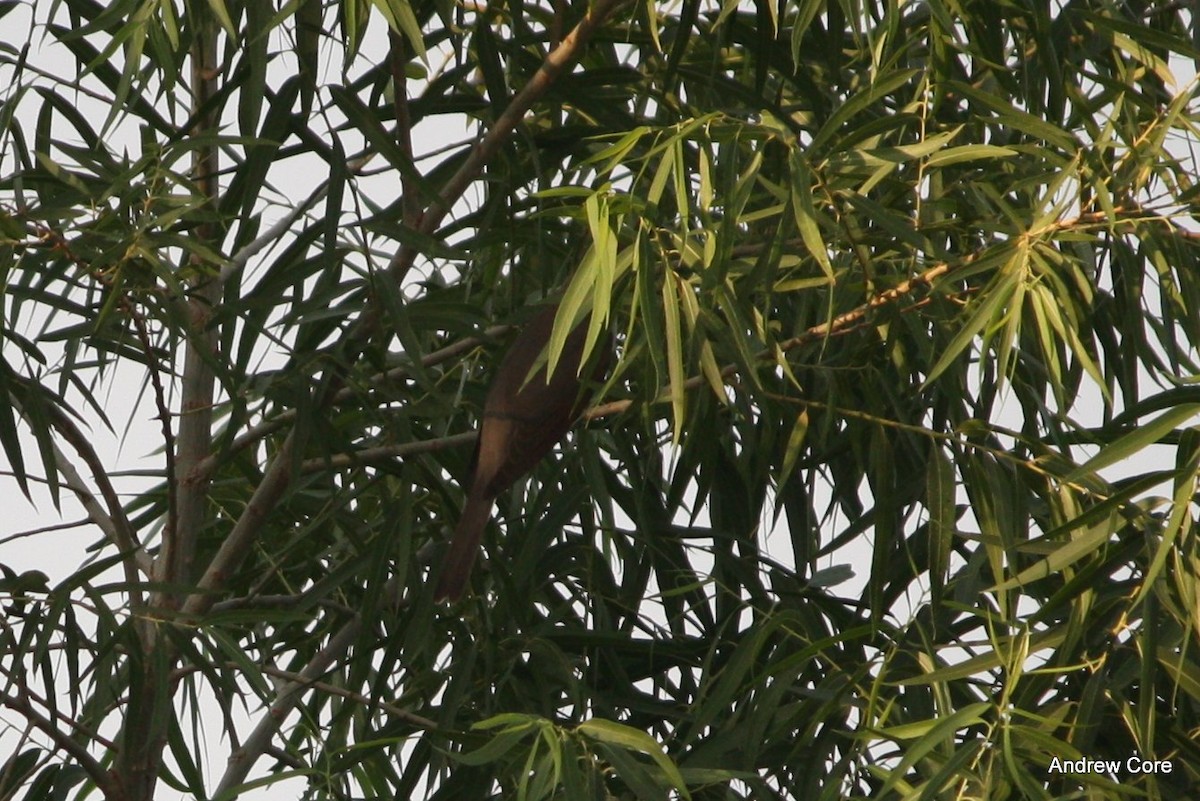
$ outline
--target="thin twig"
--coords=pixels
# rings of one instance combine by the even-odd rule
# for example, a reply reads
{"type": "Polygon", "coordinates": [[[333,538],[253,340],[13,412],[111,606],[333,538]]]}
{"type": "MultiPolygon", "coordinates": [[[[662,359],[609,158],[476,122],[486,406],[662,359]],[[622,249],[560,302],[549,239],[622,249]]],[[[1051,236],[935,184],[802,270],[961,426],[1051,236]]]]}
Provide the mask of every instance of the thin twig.
{"type": "Polygon", "coordinates": [[[436,452],[451,448],[461,447],[474,444],[478,434],[475,430],[440,438],[364,448],[350,453],[345,453],[308,459],[301,462],[300,471],[304,473],[316,472],[326,468],[342,469],[359,465],[366,465],[392,461],[396,459],[417,454],[436,452]]]}
{"type": "MultiPolygon", "coordinates": [[[[3,674],[8,678],[9,682],[19,688],[19,697],[32,709],[32,701],[42,708],[47,710],[54,718],[64,723],[76,732],[80,736],[111,751],[116,749],[116,744],[111,740],[105,737],[62,712],[44,698],[30,689],[24,682],[24,678],[15,671],[9,670],[2,670],[3,674]]],[[[67,644],[63,644],[58,647],[65,649],[67,644]]]]}
{"type": "Polygon", "coordinates": [[[303,201],[293,207],[291,211],[271,226],[259,236],[236,252],[221,269],[218,280],[222,286],[237,272],[245,267],[251,258],[268,246],[277,243],[290,229],[292,225],[318,202],[328,194],[330,187],[329,179],[323,182],[303,201]]]}

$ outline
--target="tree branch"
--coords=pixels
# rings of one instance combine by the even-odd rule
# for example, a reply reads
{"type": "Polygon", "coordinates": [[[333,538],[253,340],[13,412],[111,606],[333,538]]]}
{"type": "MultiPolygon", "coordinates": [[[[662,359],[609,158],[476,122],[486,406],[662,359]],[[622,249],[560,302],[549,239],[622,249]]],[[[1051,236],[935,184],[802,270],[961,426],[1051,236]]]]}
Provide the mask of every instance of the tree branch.
{"type": "MultiPolygon", "coordinates": [[[[122,304],[133,323],[145,356],[164,443],[164,469],[167,494],[167,512],[166,531],[175,531],[177,527],[176,444],[171,422],[171,413],[167,405],[165,391],[161,381],[159,363],[155,357],[144,316],[126,298],[122,298],[122,304]]],[[[140,591],[134,583],[130,590],[137,597],[134,606],[140,605],[140,591]]]]}
{"type": "MultiPolygon", "coordinates": [[[[188,326],[182,383],[177,455],[178,475],[167,477],[168,481],[179,480],[175,489],[177,506],[173,514],[175,526],[164,531],[162,550],[158,560],[158,579],[171,584],[186,585],[191,581],[195,547],[200,528],[207,522],[208,484],[194,469],[210,452],[212,445],[212,428],[215,376],[212,367],[218,349],[218,330],[210,325],[214,312],[221,300],[223,283],[215,278],[206,276],[195,280],[187,301],[188,326]]],[[[201,136],[211,135],[219,127],[207,102],[216,94],[218,69],[216,44],[217,34],[215,29],[203,33],[191,49],[193,105],[196,123],[192,133],[201,136]]],[[[195,151],[193,167],[200,190],[215,209],[219,196],[219,151],[213,143],[195,151]]],[[[203,243],[212,243],[219,233],[213,223],[205,223],[196,229],[194,236],[203,243]]],[[[198,256],[193,255],[190,262],[203,277],[204,269],[198,256]]],[[[164,599],[175,607],[179,599],[164,599]]]]}
{"type": "Polygon", "coordinates": [[[265,520],[290,484],[293,470],[292,456],[295,435],[294,431],[289,433],[268,467],[265,474],[233,528],[225,539],[197,584],[198,591],[187,599],[182,608],[185,615],[198,615],[204,613],[216,599],[216,593],[225,586],[230,574],[237,568],[250,546],[262,530],[265,520]]]}
{"type": "Polygon", "coordinates": [[[478,436],[478,431],[470,431],[440,438],[365,448],[349,453],[335,454],[328,457],[319,457],[302,461],[300,467],[300,472],[307,473],[329,468],[342,469],[358,465],[379,463],[417,454],[434,452],[473,444],[478,436]]]}
{"type": "MultiPolygon", "coordinates": [[[[597,0],[571,32],[547,55],[537,72],[508,105],[484,137],[474,148],[457,172],[447,182],[441,194],[427,210],[422,219],[418,230],[426,234],[433,234],[452,206],[466,190],[515,129],[528,110],[546,93],[560,74],[578,60],[584,47],[599,28],[626,0],[597,0]]],[[[387,269],[395,281],[400,282],[412,265],[416,254],[401,248],[393,258],[387,269]]]]}
{"type": "MultiPolygon", "coordinates": [[[[155,795],[174,702],[169,670],[177,658],[176,648],[159,631],[160,610],[177,609],[189,596],[176,588],[190,584],[198,534],[208,520],[209,482],[195,477],[192,468],[207,456],[212,446],[213,404],[219,329],[210,323],[222,296],[222,285],[217,276],[211,276],[197,248],[188,256],[194,275],[186,301],[187,322],[178,435],[174,457],[168,452],[166,477],[171,505],[151,577],[164,588],[152,591],[147,609],[134,609],[141,622],[136,627],[141,658],[129,661],[131,698],[124,718],[115,768],[131,801],[151,801],[155,795]]],[[[218,107],[209,102],[216,96],[220,71],[217,56],[218,27],[211,18],[198,26],[189,51],[193,123],[188,133],[202,142],[193,153],[193,178],[205,200],[215,212],[219,195],[219,152],[215,142],[205,140],[218,130],[218,107]]],[[[215,222],[205,221],[191,235],[204,246],[217,241],[220,232],[215,222]]]]}
{"type": "MultiPolygon", "coordinates": [[[[327,645],[316,654],[295,677],[278,691],[275,699],[245,742],[229,756],[225,773],[213,795],[218,796],[229,793],[244,782],[254,764],[267,750],[289,714],[302,700],[304,690],[312,686],[354,643],[362,626],[362,616],[356,614],[332,637],[327,645]]],[[[385,595],[391,598],[397,591],[400,582],[394,575],[385,586],[385,595]]]]}
{"type": "Polygon", "coordinates": [[[330,187],[329,181],[325,180],[302,202],[294,206],[291,211],[232,256],[221,269],[218,281],[222,287],[237,272],[243,269],[252,257],[268,246],[276,243],[289,231],[292,225],[318,202],[328,194],[330,187]]]}
{"type": "Polygon", "coordinates": [[[25,699],[4,693],[0,695],[0,704],[13,710],[53,741],[55,745],[72,758],[96,785],[108,801],[118,801],[125,798],[122,786],[89,752],[85,747],[60,729],[49,719],[35,709],[25,699]]]}

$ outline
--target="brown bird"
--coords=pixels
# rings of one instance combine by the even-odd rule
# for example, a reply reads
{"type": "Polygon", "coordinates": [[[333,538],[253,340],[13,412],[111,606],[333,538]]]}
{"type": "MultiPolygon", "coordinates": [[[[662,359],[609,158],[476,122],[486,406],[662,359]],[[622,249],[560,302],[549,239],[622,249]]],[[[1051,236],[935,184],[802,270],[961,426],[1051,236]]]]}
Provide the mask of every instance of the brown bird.
{"type": "Polygon", "coordinates": [[[567,433],[585,408],[584,381],[602,381],[611,359],[611,339],[602,337],[593,354],[594,366],[581,377],[580,370],[588,323],[586,318],[569,334],[548,382],[546,362],[530,377],[530,371],[547,348],[558,306],[551,306],[538,313],[517,336],[498,367],[486,398],[464,506],[449,548],[434,596],[436,601],[460,599],[464,591],[479,548],[480,541],[497,496],[539,463],[567,433]]]}

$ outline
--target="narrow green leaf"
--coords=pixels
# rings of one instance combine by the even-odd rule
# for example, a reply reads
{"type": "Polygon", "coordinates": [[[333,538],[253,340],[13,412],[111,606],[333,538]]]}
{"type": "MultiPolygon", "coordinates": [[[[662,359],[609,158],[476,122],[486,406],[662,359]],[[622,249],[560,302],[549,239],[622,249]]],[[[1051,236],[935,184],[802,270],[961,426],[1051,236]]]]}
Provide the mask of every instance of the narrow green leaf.
{"type": "Polygon", "coordinates": [[[980,723],[984,720],[984,714],[995,706],[989,702],[976,702],[959,708],[947,716],[883,730],[882,734],[890,739],[918,739],[906,748],[898,764],[888,772],[887,778],[879,791],[879,797],[886,797],[890,790],[902,780],[910,767],[935,750],[941,748],[956,750],[955,734],[961,729],[980,723]]]}
{"type": "Polygon", "coordinates": [[[792,174],[791,205],[795,221],[805,246],[811,256],[815,259],[830,282],[834,280],[833,268],[830,262],[826,245],[822,237],[817,213],[811,191],[812,176],[806,160],[802,154],[795,152],[791,155],[792,174]]]}
{"type": "MultiPolygon", "coordinates": [[[[1004,645],[1012,641],[1013,637],[1005,637],[998,647],[974,657],[943,667],[933,669],[919,675],[897,682],[899,686],[916,685],[935,685],[972,677],[1007,666],[1002,658],[1004,645]]],[[[1065,625],[1056,628],[1038,632],[1029,637],[1027,649],[1029,656],[1060,645],[1069,637],[1065,625]]]]}
{"type": "Polygon", "coordinates": [[[373,4],[379,9],[392,29],[403,34],[418,57],[424,60],[427,56],[425,45],[419,24],[414,14],[411,6],[407,0],[372,0],[373,4]]]}
{"type": "Polygon", "coordinates": [[[954,337],[933,366],[921,386],[921,391],[933,383],[950,365],[958,362],[975,338],[999,319],[1011,300],[1021,279],[1021,274],[1014,269],[1000,276],[987,287],[982,294],[982,300],[974,305],[967,320],[960,324],[954,337]]]}
{"type": "Polygon", "coordinates": [[[1112,538],[1112,526],[1107,521],[1088,528],[1087,532],[1056,549],[1043,559],[1023,570],[1015,576],[990,588],[989,591],[996,592],[1027,584],[1058,573],[1085,557],[1095,555],[1099,547],[1112,538]]]}
{"type": "Polygon", "coordinates": [[[10,394],[9,378],[12,371],[5,360],[0,359],[0,399],[4,399],[0,404],[0,444],[8,461],[11,472],[26,499],[32,500],[28,483],[28,478],[23,457],[23,450],[19,437],[10,394]]]}
{"type": "Polygon", "coordinates": [[[686,784],[676,765],[665,752],[660,744],[643,731],[605,719],[594,718],[580,724],[575,730],[581,734],[594,740],[631,751],[639,752],[650,757],[684,798],[690,798],[686,784]]]}
{"type": "MultiPolygon", "coordinates": [[[[1197,428],[1191,428],[1181,438],[1177,458],[1177,467],[1173,491],[1171,512],[1162,530],[1162,535],[1150,564],[1145,571],[1139,592],[1133,604],[1143,603],[1147,600],[1164,568],[1176,549],[1176,543],[1192,532],[1194,525],[1192,512],[1197,486],[1200,481],[1200,436],[1197,428]]],[[[1192,610],[1191,614],[1196,615],[1198,611],[1192,610]]]]}
{"type": "Polygon", "coordinates": [[[235,27],[232,19],[224,0],[207,0],[209,6],[227,35],[235,41],[239,39],[239,33],[235,27]]]}
{"type": "Polygon", "coordinates": [[[929,567],[934,603],[939,603],[940,592],[948,572],[950,555],[956,530],[956,478],[954,466],[939,447],[934,446],[927,466],[926,479],[926,504],[929,514],[929,567]]]}
{"type": "Polygon", "coordinates": [[[943,86],[943,91],[951,91],[968,98],[973,102],[996,112],[998,121],[1038,139],[1043,140],[1070,153],[1076,152],[1083,146],[1072,133],[1049,122],[1014,106],[1009,99],[983,91],[972,85],[956,81],[949,81],[943,86]]]}
{"type": "Polygon", "coordinates": [[[852,95],[833,112],[815,135],[807,150],[811,154],[822,153],[826,145],[833,142],[845,133],[842,129],[843,124],[861,112],[877,103],[880,99],[908,83],[920,71],[913,69],[880,74],[869,86],[852,95]]]}
{"type": "Polygon", "coordinates": [[[1177,428],[1200,415],[1200,403],[1185,403],[1165,413],[1149,423],[1142,425],[1104,446],[1096,455],[1074,470],[1063,479],[1069,483],[1077,481],[1087,476],[1096,474],[1105,467],[1127,460],[1148,446],[1159,442],[1163,437],[1177,428]]]}
{"type": "Polygon", "coordinates": [[[963,145],[946,149],[931,155],[925,162],[926,168],[943,167],[966,162],[1015,157],[1019,152],[1011,148],[993,145],[980,144],[963,145]]]}
{"type": "MultiPolygon", "coordinates": [[[[686,413],[686,390],[684,386],[686,375],[683,359],[682,344],[682,335],[679,316],[679,302],[674,296],[676,276],[669,270],[662,285],[662,304],[667,350],[666,354],[668,369],[668,392],[672,408],[672,443],[677,447],[682,437],[686,413]]],[[[688,291],[685,286],[681,291],[688,291]]]]}

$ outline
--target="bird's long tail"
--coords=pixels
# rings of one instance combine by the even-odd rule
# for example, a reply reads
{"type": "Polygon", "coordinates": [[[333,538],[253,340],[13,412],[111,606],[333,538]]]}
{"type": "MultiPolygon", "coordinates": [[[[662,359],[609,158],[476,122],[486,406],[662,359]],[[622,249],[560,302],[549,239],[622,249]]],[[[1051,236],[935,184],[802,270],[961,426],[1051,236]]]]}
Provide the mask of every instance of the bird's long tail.
{"type": "Polygon", "coordinates": [[[468,495],[446,556],[434,596],[435,603],[445,600],[457,601],[463,594],[478,552],[483,532],[490,516],[494,499],[473,488],[468,495]]]}

